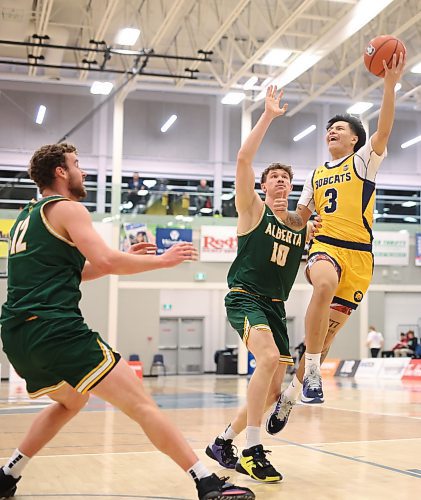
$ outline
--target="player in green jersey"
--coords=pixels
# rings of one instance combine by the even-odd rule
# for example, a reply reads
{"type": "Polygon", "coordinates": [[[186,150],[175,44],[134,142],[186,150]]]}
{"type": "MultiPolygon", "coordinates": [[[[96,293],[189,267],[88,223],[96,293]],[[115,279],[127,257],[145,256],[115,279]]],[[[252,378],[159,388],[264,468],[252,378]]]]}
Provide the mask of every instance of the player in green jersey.
{"type": "Polygon", "coordinates": [[[11,241],[8,265],[8,292],[0,320],[3,348],[13,366],[26,381],[30,397],[47,395],[55,402],[37,414],[29,430],[4,467],[0,468],[0,499],[13,496],[25,464],[38,452],[86,405],[90,392],[116,406],[139,424],[154,445],[169,456],[194,479],[199,499],[222,498],[254,499],[254,495],[249,489],[237,487],[210,473],[198,458],[179,431],[160,410],[126,362],[99,335],[87,327],[78,306],[80,295],[79,286],[81,281],[98,278],[107,274],[133,274],[155,269],[168,268],[197,257],[197,252],[191,243],[182,243],[175,245],[161,256],[141,254],[156,247],[142,242],[133,246],[129,254],[109,248],[94,229],[88,211],[79,201],[86,196],[84,181],[86,174],[80,169],[76,149],[69,144],[55,144],[42,147],[33,155],[30,165],[30,175],[41,191],[43,200],[30,202],[19,215],[11,231],[11,241]]]}
{"type": "Polygon", "coordinates": [[[264,202],[255,190],[255,175],[252,165],[253,159],[272,121],[286,112],[287,104],[280,107],[281,91],[278,95],[276,87],[270,86],[267,91],[264,112],[239,151],[237,158],[236,181],[236,207],[238,214],[238,253],[228,273],[228,283],[230,290],[225,299],[228,319],[256,360],[256,368],[250,380],[247,392],[247,402],[224,432],[217,437],[206,449],[206,453],[224,467],[231,468],[262,482],[277,482],[282,480],[282,476],[271,464],[267,458],[260,439],[260,427],[264,413],[278,398],[287,365],[293,364],[289,350],[284,303],[287,299],[298,271],[307,235],[307,227],[298,231],[290,230],[278,217],[275,207],[278,199],[287,197],[292,189],[292,168],[276,162],[268,166],[261,176],[261,186],[266,198],[264,202]],[[238,457],[232,441],[246,427],[247,448],[238,457]]]}

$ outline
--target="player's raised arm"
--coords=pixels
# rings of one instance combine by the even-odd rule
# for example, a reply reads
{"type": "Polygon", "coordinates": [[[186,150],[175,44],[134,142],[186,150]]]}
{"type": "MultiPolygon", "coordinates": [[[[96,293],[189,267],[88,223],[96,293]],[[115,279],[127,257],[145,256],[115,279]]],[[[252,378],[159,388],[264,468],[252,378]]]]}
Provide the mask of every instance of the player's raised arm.
{"type": "Polygon", "coordinates": [[[236,209],[240,213],[250,210],[255,201],[260,202],[260,198],[255,191],[255,174],[252,165],[253,160],[271,123],[276,117],[284,115],[287,109],[287,103],[280,107],[280,102],[283,95],[282,89],[278,94],[276,86],[269,86],[267,90],[265,101],[265,109],[258,121],[241,147],[237,156],[236,181],[236,209]]]}
{"type": "Polygon", "coordinates": [[[385,70],[383,98],[379,116],[377,130],[371,138],[371,143],[374,150],[377,155],[382,155],[386,148],[388,140],[392,130],[395,112],[395,88],[396,84],[400,79],[404,70],[405,60],[402,51],[398,61],[395,53],[393,56],[392,65],[389,69],[385,61],[383,61],[383,65],[385,70]]]}

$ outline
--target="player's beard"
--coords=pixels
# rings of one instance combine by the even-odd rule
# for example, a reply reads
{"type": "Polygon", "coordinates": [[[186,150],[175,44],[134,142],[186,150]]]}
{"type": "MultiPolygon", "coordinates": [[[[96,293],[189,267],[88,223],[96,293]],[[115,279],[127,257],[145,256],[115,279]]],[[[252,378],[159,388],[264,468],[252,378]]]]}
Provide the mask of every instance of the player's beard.
{"type": "Polygon", "coordinates": [[[87,197],[87,192],[82,182],[78,181],[77,183],[72,180],[70,180],[69,187],[68,187],[70,192],[76,199],[81,200],[87,197]]]}

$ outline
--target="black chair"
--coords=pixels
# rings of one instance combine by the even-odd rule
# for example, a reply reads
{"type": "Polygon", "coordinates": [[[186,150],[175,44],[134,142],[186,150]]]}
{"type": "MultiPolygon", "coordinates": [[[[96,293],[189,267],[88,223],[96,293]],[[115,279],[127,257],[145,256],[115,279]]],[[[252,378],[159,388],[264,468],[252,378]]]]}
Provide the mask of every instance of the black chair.
{"type": "MultiPolygon", "coordinates": [[[[164,358],[162,354],[154,354],[153,359],[150,370],[150,376],[153,376],[153,371],[155,367],[159,372],[159,368],[162,368],[164,372],[164,375],[166,375],[166,367],[164,363],[164,358]]],[[[157,372],[156,376],[159,374],[157,372]]]]}

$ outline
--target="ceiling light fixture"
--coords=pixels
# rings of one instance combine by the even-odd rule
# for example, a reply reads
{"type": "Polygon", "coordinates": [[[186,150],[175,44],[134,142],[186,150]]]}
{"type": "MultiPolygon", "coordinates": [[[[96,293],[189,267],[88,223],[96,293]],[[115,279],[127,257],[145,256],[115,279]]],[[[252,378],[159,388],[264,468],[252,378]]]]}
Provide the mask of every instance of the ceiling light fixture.
{"type": "Polygon", "coordinates": [[[261,64],[272,66],[281,66],[288,58],[291,55],[292,51],[287,49],[270,49],[261,61],[261,64]]]}
{"type": "Polygon", "coordinates": [[[252,76],[247,80],[243,86],[244,91],[245,90],[249,90],[252,89],[257,82],[258,81],[258,77],[256,76],[252,76]]]}
{"type": "Polygon", "coordinates": [[[312,132],[316,129],[316,125],[314,124],[313,124],[295,136],[293,139],[294,142],[297,142],[312,132]]]}
{"type": "Polygon", "coordinates": [[[347,113],[352,114],[358,114],[358,115],[363,113],[369,109],[373,106],[373,103],[360,101],[356,103],[347,109],[347,113]]]}
{"type": "Polygon", "coordinates": [[[401,144],[401,148],[404,149],[405,149],[421,141],[421,135],[418,136],[401,144]]]}
{"type": "Polygon", "coordinates": [[[131,46],[135,44],[140,34],[140,30],[135,28],[122,28],[118,33],[115,39],[115,43],[120,45],[124,45],[131,46]]]}
{"type": "Polygon", "coordinates": [[[40,105],[38,109],[36,119],[35,121],[36,123],[41,125],[43,122],[45,116],[46,110],[46,106],[42,105],[40,105]]]}
{"type": "Polygon", "coordinates": [[[417,73],[417,74],[421,73],[421,62],[419,63],[418,63],[412,67],[410,71],[412,72],[410,73],[417,73]]]}
{"type": "Polygon", "coordinates": [[[92,94],[99,95],[109,95],[113,87],[113,83],[109,82],[94,81],[91,86],[90,91],[92,94]]]}
{"type": "Polygon", "coordinates": [[[232,105],[236,105],[243,101],[245,97],[245,93],[241,92],[230,92],[224,96],[221,101],[222,104],[232,105]]]}
{"type": "Polygon", "coordinates": [[[161,132],[165,133],[172,125],[177,119],[177,115],[174,114],[170,116],[161,128],[161,132]]]}

